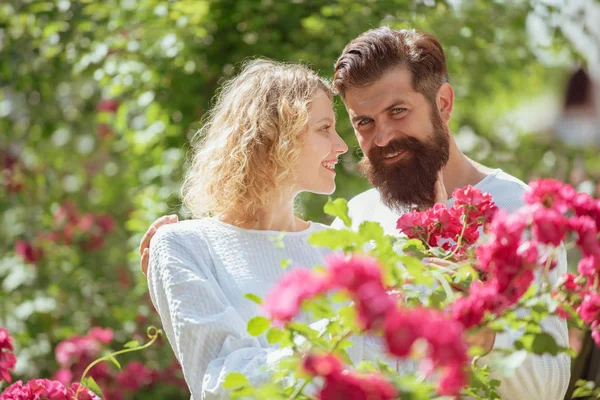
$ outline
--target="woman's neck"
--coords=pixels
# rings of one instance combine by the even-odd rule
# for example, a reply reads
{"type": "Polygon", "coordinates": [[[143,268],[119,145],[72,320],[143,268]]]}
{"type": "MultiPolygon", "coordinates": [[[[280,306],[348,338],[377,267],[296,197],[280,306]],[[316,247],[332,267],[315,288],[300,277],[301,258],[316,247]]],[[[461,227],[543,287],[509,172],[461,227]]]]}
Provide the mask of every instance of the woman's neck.
{"type": "Polygon", "coordinates": [[[310,223],[303,220],[297,217],[292,214],[285,217],[278,217],[269,212],[258,216],[252,221],[246,224],[243,228],[258,230],[266,230],[286,232],[297,232],[305,230],[309,227],[310,223]]]}
{"type": "Polygon", "coordinates": [[[294,206],[293,199],[286,201],[274,201],[247,221],[243,223],[236,222],[235,219],[227,215],[223,215],[218,218],[223,221],[242,228],[256,230],[266,230],[286,232],[296,232],[304,230],[308,228],[310,224],[294,215],[294,206]]]}

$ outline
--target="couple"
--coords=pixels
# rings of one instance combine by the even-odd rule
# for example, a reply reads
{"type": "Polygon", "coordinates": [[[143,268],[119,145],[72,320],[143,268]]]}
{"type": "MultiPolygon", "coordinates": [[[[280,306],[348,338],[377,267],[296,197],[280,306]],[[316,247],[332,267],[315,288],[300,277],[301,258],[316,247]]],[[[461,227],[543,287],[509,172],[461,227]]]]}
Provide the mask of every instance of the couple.
{"type": "MultiPolygon", "coordinates": [[[[284,273],[280,265],[284,259],[291,259],[294,266],[320,265],[329,250],[311,247],[306,240],[314,232],[328,227],[294,216],[294,199],[302,190],[330,195],[335,189],[335,165],[348,148],[335,130],[335,114],[332,107],[333,91],[342,97],[364,155],[359,165],[374,187],[348,202],[355,229],[364,220],[379,222],[388,233],[394,233],[397,217],[413,207],[428,208],[455,189],[471,184],[492,195],[498,207],[510,212],[522,206],[526,184],[498,169],[491,169],[472,161],[459,151],[449,130],[454,94],[450,86],[442,47],[434,36],[412,30],[393,30],[385,26],[366,32],[348,44],[336,63],[332,87],[305,66],[258,60],[247,63],[238,76],[226,82],[203,128],[183,188],[183,201],[196,219],[176,223],[176,217],[162,217],[151,226],[141,242],[142,267],[147,273],[150,294],[194,399],[227,398],[222,382],[229,372],[243,372],[254,385],[266,377],[262,368],[276,363],[289,353],[268,344],[263,337],[250,337],[246,332],[247,321],[259,313],[258,306],[243,297],[247,292],[263,296],[284,273]],[[276,246],[272,237],[281,235],[284,247],[276,246]]],[[[503,399],[562,399],[569,383],[570,359],[565,355],[557,356],[529,356],[513,377],[503,378],[499,391],[503,399]]],[[[485,334],[477,339],[489,349],[509,346],[519,333],[485,334]]],[[[566,322],[549,317],[543,328],[554,336],[560,346],[568,346],[566,322]]],[[[348,350],[353,362],[376,357],[376,349],[359,341],[348,350]]],[[[554,281],[567,270],[564,255],[550,277],[554,281]]],[[[343,227],[341,221],[335,220],[331,227],[343,227]]]]}

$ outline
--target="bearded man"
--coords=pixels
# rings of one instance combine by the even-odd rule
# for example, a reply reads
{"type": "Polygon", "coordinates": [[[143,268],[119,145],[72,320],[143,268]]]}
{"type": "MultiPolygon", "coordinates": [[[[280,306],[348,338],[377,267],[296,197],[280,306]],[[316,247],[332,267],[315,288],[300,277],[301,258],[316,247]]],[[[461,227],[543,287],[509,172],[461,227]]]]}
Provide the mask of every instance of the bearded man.
{"type": "MultiPolygon", "coordinates": [[[[396,233],[396,222],[401,214],[416,208],[425,209],[433,205],[436,198],[436,181],[440,175],[447,194],[468,184],[490,194],[498,207],[510,213],[525,205],[523,196],[528,187],[525,183],[499,169],[491,169],[470,159],[459,150],[449,128],[454,102],[454,91],[450,84],[442,45],[433,35],[412,30],[394,30],[385,26],[363,33],[348,44],[335,64],[333,86],[344,102],[364,156],[358,165],[374,187],[349,200],[349,213],[355,230],[364,221],[376,221],[389,233],[396,233]]],[[[501,379],[499,393],[503,399],[563,399],[569,383],[570,371],[570,359],[565,353],[555,357],[546,355],[529,355],[512,377],[502,377],[492,369],[492,377],[501,379]]],[[[484,348],[492,350],[511,347],[520,332],[508,332],[495,335],[490,331],[479,335],[478,341],[484,348]]],[[[555,316],[542,321],[542,329],[553,336],[560,346],[568,347],[567,323],[555,316]]],[[[566,271],[566,252],[561,250],[557,267],[548,275],[553,285],[566,271]]],[[[339,229],[345,225],[337,218],[331,226],[339,229]]],[[[446,203],[451,207],[453,198],[446,203]]]]}

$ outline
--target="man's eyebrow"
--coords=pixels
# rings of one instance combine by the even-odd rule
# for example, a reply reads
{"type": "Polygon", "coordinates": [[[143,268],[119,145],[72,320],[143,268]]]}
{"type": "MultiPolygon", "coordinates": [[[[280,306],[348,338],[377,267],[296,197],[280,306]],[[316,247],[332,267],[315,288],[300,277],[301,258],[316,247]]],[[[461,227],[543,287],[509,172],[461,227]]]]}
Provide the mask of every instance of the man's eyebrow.
{"type": "Polygon", "coordinates": [[[371,118],[365,115],[358,115],[360,116],[353,117],[351,120],[353,124],[361,120],[367,118],[371,118]]]}
{"type": "MultiPolygon", "coordinates": [[[[396,107],[407,104],[408,103],[404,100],[400,99],[399,100],[395,100],[392,104],[386,107],[382,112],[386,112],[396,107]]],[[[358,116],[352,117],[351,121],[353,124],[363,119],[370,118],[372,117],[365,115],[360,115],[358,116]]]]}
{"type": "Polygon", "coordinates": [[[404,100],[400,99],[395,101],[394,102],[383,110],[384,111],[388,111],[394,108],[402,105],[406,105],[408,103],[404,100]]]}

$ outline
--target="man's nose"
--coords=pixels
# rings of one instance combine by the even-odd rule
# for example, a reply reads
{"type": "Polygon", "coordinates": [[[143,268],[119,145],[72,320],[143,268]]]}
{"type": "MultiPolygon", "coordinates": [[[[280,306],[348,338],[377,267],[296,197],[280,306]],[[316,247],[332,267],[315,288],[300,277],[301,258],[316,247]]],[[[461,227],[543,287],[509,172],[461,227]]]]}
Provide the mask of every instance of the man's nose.
{"type": "Polygon", "coordinates": [[[378,131],[377,129],[376,134],[374,139],[374,143],[379,147],[383,147],[387,146],[394,136],[393,135],[393,127],[390,126],[380,125],[378,131]]]}

